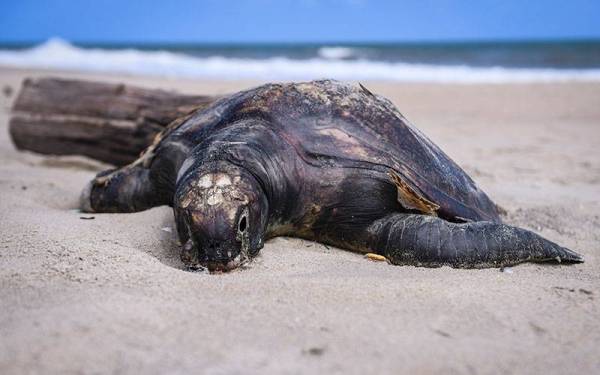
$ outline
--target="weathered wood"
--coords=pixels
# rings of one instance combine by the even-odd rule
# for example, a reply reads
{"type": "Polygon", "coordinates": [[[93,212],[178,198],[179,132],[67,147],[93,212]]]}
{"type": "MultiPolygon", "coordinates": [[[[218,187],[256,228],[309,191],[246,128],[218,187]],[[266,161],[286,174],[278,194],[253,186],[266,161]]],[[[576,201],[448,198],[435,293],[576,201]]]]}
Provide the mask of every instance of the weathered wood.
{"type": "Polygon", "coordinates": [[[136,159],[141,151],[151,143],[155,135],[176,118],[183,116],[198,108],[205,107],[217,98],[209,96],[183,95],[167,91],[140,88],[121,84],[110,84],[77,80],[69,80],[52,78],[26,79],[14,104],[9,129],[12,140],[18,149],[56,155],[83,155],[119,166],[126,164],[136,159]]]}

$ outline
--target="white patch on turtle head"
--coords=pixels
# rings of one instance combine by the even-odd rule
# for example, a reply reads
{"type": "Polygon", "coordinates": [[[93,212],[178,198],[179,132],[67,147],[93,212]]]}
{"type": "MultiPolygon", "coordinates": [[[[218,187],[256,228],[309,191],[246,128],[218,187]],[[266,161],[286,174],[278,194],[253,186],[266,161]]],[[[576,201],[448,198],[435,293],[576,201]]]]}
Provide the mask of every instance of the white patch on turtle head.
{"type": "Polygon", "coordinates": [[[218,187],[228,186],[232,184],[232,181],[230,176],[225,174],[217,174],[215,177],[215,185],[218,187]]]}
{"type": "Polygon", "coordinates": [[[206,203],[211,206],[223,203],[224,199],[222,190],[213,190],[208,193],[206,200],[206,203]]]}
{"type": "Polygon", "coordinates": [[[180,206],[185,209],[186,208],[190,205],[193,200],[193,192],[188,192],[181,201],[180,206]]]}
{"type": "MultiPolygon", "coordinates": [[[[229,202],[236,206],[248,203],[248,197],[239,190],[237,186],[241,179],[240,175],[231,175],[223,173],[208,173],[199,177],[192,185],[188,192],[183,198],[180,204],[184,209],[193,204],[194,208],[203,205],[213,206],[225,204],[229,202]]],[[[233,221],[237,211],[234,210],[228,214],[233,221]]]]}
{"type": "Polygon", "coordinates": [[[211,174],[205,174],[207,175],[203,175],[197,182],[197,186],[200,188],[206,189],[212,187],[213,183],[213,175],[211,174]]]}

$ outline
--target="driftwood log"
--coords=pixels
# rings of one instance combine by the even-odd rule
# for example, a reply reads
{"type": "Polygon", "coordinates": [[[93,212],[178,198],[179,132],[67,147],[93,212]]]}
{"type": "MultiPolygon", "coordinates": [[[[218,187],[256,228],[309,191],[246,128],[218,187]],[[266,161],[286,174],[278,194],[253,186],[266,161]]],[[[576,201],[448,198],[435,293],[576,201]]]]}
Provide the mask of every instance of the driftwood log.
{"type": "Polygon", "coordinates": [[[216,97],[186,95],[160,90],[147,89],[120,84],[110,84],[76,80],[70,80],[51,78],[26,79],[13,106],[9,129],[10,135],[17,149],[53,155],[82,155],[119,166],[124,165],[136,159],[139,155],[152,141],[155,135],[174,120],[214,101],[216,97]]]}

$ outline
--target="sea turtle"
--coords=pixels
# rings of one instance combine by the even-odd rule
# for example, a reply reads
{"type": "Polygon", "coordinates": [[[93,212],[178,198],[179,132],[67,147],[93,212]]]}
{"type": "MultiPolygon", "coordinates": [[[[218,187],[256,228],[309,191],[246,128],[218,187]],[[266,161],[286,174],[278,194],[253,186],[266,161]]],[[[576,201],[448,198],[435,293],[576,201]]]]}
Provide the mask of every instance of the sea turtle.
{"type": "Polygon", "coordinates": [[[530,261],[584,262],[580,255],[526,230],[501,223],[500,210],[463,170],[406,119],[389,100],[374,94],[361,85],[350,85],[331,80],[300,83],[268,84],[229,96],[172,123],[136,161],[126,167],[101,173],[82,191],[81,206],[85,212],[134,212],[160,205],[172,205],[184,264],[193,269],[230,270],[256,256],[266,240],[278,236],[302,237],[357,252],[381,254],[394,264],[435,267],[445,265],[468,268],[499,267],[530,261]]]}

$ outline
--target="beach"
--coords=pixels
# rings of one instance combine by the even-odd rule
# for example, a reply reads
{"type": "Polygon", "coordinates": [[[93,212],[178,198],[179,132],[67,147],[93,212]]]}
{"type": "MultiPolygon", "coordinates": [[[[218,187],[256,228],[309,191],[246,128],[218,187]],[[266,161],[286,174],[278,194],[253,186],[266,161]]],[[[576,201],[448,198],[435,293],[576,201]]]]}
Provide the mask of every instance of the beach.
{"type": "Polygon", "coordinates": [[[586,263],[574,265],[525,264],[505,269],[462,270],[445,267],[435,269],[395,266],[369,260],[360,255],[299,239],[279,238],[267,242],[259,257],[246,269],[223,274],[192,273],[185,271],[179,257],[172,211],[166,206],[132,214],[82,214],[77,210],[80,190],[95,174],[109,166],[81,157],[54,157],[16,151],[8,135],[9,110],[24,77],[54,76],[123,83],[197,94],[220,95],[251,87],[264,81],[167,78],[0,68],[0,374],[93,374],[116,373],[175,374],[299,374],[310,373],[357,374],[437,373],[476,374],[537,374],[600,373],[600,115],[600,82],[473,84],[408,83],[385,81],[362,82],[368,89],[391,99],[405,116],[446,152],[507,212],[504,222],[532,230],[585,256],[586,263]]]}

